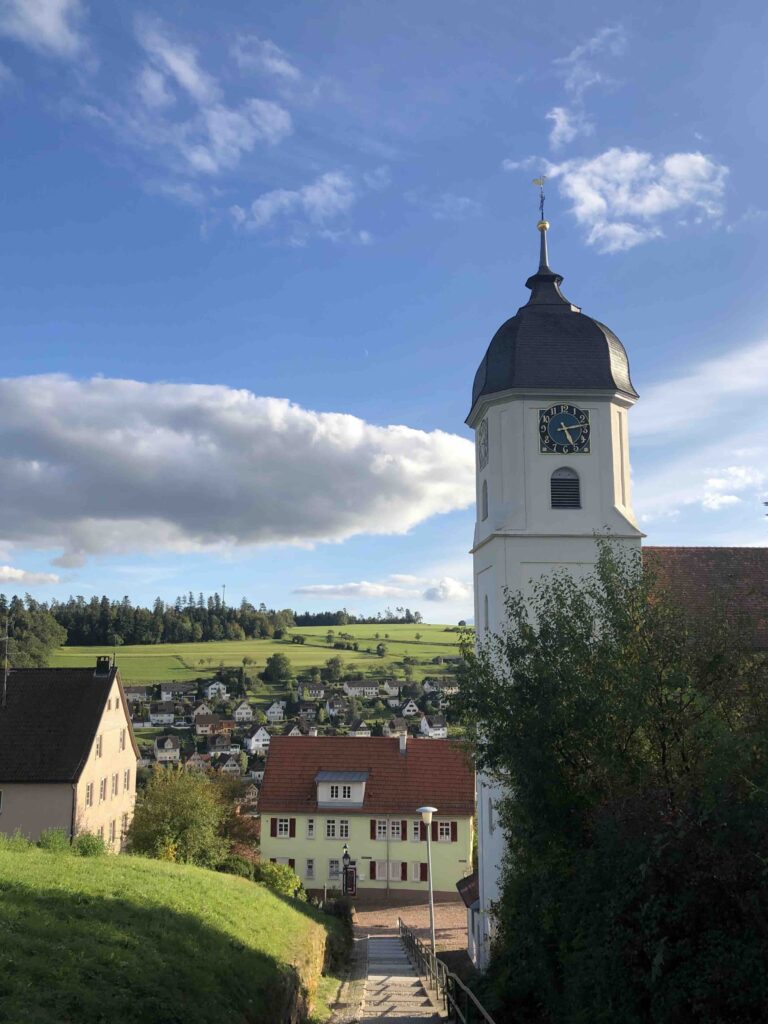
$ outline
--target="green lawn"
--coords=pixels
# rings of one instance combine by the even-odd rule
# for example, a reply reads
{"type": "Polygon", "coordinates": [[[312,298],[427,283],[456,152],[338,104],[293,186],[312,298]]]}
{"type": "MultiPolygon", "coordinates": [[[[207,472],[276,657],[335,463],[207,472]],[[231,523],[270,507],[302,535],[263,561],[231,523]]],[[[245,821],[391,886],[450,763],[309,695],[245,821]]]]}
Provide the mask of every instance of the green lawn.
{"type": "MultiPolygon", "coordinates": [[[[240,666],[245,656],[255,660],[249,671],[257,671],[263,668],[269,656],[278,652],[286,654],[297,671],[323,665],[329,657],[338,656],[346,663],[354,663],[363,674],[374,668],[386,671],[390,665],[408,655],[417,658],[419,663],[413,668],[416,680],[441,671],[441,667],[429,663],[435,656],[458,656],[459,633],[447,631],[443,625],[398,625],[385,626],[360,626],[332,627],[337,635],[342,632],[351,634],[360,646],[359,652],[339,651],[325,643],[328,630],[317,627],[300,627],[291,631],[307,638],[302,646],[287,640],[216,641],[203,643],[122,646],[118,650],[118,663],[124,682],[137,684],[171,680],[185,681],[214,674],[218,665],[240,666]],[[370,647],[373,653],[379,641],[386,645],[388,654],[383,658],[364,649],[370,647]]],[[[61,647],[49,662],[54,667],[93,665],[98,654],[112,654],[111,647],[61,647]]]]}
{"type": "Polygon", "coordinates": [[[26,1024],[277,1024],[294,991],[305,990],[312,1003],[323,1004],[329,986],[320,976],[328,932],[339,945],[339,924],[305,905],[281,898],[253,882],[213,872],[134,857],[81,858],[32,849],[22,853],[0,849],[0,1020],[26,1024]]]}

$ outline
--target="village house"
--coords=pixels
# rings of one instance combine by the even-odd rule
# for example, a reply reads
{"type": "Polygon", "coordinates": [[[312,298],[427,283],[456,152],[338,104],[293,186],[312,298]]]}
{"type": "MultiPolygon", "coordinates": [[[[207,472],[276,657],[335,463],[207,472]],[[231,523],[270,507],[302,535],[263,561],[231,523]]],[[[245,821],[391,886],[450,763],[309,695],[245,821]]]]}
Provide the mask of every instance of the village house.
{"type": "Polygon", "coordinates": [[[272,736],[264,726],[254,726],[245,737],[244,742],[245,748],[250,755],[263,754],[269,749],[272,736]]]}
{"type": "Polygon", "coordinates": [[[210,754],[203,754],[195,752],[186,759],[185,766],[186,770],[203,771],[209,771],[211,766],[211,758],[210,754]]]}
{"type": "Polygon", "coordinates": [[[245,700],[243,700],[235,707],[233,716],[236,723],[249,723],[253,721],[253,709],[249,703],[245,700]]]}
{"type": "Polygon", "coordinates": [[[155,760],[159,763],[177,763],[180,758],[180,754],[181,746],[179,738],[175,736],[160,736],[155,739],[154,744],[154,754],[155,760]]]}
{"type": "Polygon", "coordinates": [[[309,703],[302,703],[299,708],[298,717],[308,723],[316,721],[318,710],[317,705],[309,703]]]}
{"type": "Polygon", "coordinates": [[[162,702],[153,702],[150,706],[150,722],[152,726],[172,726],[176,716],[175,711],[175,707],[174,702],[164,701],[162,702]]]}
{"type": "Polygon", "coordinates": [[[378,695],[379,691],[378,681],[353,680],[343,682],[342,690],[350,697],[375,699],[378,695]]]}
{"type": "Polygon", "coordinates": [[[0,706],[0,831],[8,835],[18,831],[36,841],[43,830],[56,828],[64,830],[70,837],[85,831],[101,835],[112,850],[119,851],[133,816],[138,752],[119,673],[108,657],[99,657],[94,668],[10,669],[5,700],[0,706]]]}
{"type": "Polygon", "coordinates": [[[307,734],[307,726],[301,723],[287,723],[284,729],[283,735],[292,736],[302,736],[307,734]]]}
{"type": "Polygon", "coordinates": [[[323,685],[319,683],[308,682],[301,685],[300,694],[302,700],[307,701],[319,701],[324,699],[325,695],[325,689],[323,685]]]}
{"type": "Polygon", "coordinates": [[[243,804],[246,809],[246,813],[255,813],[259,798],[259,787],[252,783],[246,789],[243,795],[243,804]]]}
{"type": "Polygon", "coordinates": [[[371,737],[371,728],[366,722],[359,718],[356,718],[350,725],[348,735],[354,737],[371,737]]]}
{"type": "Polygon", "coordinates": [[[195,727],[196,735],[201,736],[224,734],[229,734],[234,728],[235,723],[233,719],[229,719],[219,714],[211,714],[209,715],[198,715],[195,719],[195,727]]]}
{"type": "Polygon", "coordinates": [[[413,699],[409,699],[401,708],[401,716],[406,718],[419,716],[421,713],[416,703],[413,699]]]}
{"type": "Polygon", "coordinates": [[[198,687],[196,683],[171,682],[163,682],[161,685],[161,701],[193,700],[196,696],[198,687]]]}
{"type": "Polygon", "coordinates": [[[379,685],[381,690],[386,697],[399,697],[400,691],[400,685],[397,680],[391,679],[380,680],[379,685]]]}
{"type": "Polygon", "coordinates": [[[265,765],[265,760],[259,760],[254,762],[249,772],[249,777],[253,779],[257,783],[261,783],[264,777],[265,765]]]}
{"type": "Polygon", "coordinates": [[[238,758],[233,755],[221,757],[217,763],[216,768],[221,774],[237,777],[241,776],[241,770],[238,758]]]}
{"type": "Polygon", "coordinates": [[[408,733],[408,723],[404,718],[397,716],[390,719],[383,727],[383,734],[388,737],[399,736],[406,736],[408,733]]]}
{"type": "Polygon", "coordinates": [[[443,739],[447,738],[447,722],[444,716],[440,715],[427,716],[422,714],[419,730],[422,736],[432,739],[443,739]]]}
{"type": "Polygon", "coordinates": [[[228,734],[222,735],[208,736],[206,740],[206,750],[213,755],[225,753],[228,754],[237,754],[240,750],[240,744],[231,740],[228,734]]]}
{"type": "Polygon", "coordinates": [[[226,700],[228,696],[228,692],[224,683],[220,681],[213,681],[204,688],[205,698],[212,699],[226,700]]]}
{"type": "Polygon", "coordinates": [[[150,700],[153,688],[150,686],[133,685],[124,687],[125,697],[129,704],[133,704],[144,703],[150,700]]]}
{"type": "Polygon", "coordinates": [[[270,723],[275,724],[283,721],[285,717],[284,702],[280,701],[274,701],[266,711],[266,717],[270,723]]]}
{"type": "Polygon", "coordinates": [[[195,719],[200,715],[211,715],[213,712],[212,705],[205,702],[201,702],[192,710],[192,718],[195,719]]]}
{"type": "Polygon", "coordinates": [[[438,808],[431,827],[434,890],[440,893],[452,892],[457,882],[472,871],[474,776],[461,749],[448,741],[414,742],[406,738],[276,737],[272,742],[259,799],[262,824],[261,851],[263,859],[293,865],[307,889],[321,890],[324,885],[339,886],[343,847],[346,843],[357,870],[358,902],[371,890],[392,892],[417,891],[425,895],[428,889],[426,829],[416,809],[427,804],[438,808]]]}
{"type": "Polygon", "coordinates": [[[341,717],[345,717],[349,712],[349,704],[343,698],[337,697],[331,697],[326,702],[326,711],[330,719],[335,719],[341,717]]]}

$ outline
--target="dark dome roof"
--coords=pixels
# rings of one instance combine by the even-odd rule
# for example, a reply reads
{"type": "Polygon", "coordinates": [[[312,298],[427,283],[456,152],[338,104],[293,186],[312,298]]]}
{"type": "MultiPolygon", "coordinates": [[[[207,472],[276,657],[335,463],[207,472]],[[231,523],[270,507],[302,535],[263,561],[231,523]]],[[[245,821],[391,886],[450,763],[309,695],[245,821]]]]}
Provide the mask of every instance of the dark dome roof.
{"type": "Polygon", "coordinates": [[[564,297],[559,287],[563,279],[546,265],[546,247],[542,238],[542,266],[525,284],[532,292],[528,303],[520,308],[515,316],[505,322],[495,334],[475,376],[472,398],[473,409],[479,397],[513,389],[540,389],[563,391],[593,389],[621,392],[632,398],[638,397],[631,381],[627,353],[617,336],[602,323],[585,315],[564,297]]]}

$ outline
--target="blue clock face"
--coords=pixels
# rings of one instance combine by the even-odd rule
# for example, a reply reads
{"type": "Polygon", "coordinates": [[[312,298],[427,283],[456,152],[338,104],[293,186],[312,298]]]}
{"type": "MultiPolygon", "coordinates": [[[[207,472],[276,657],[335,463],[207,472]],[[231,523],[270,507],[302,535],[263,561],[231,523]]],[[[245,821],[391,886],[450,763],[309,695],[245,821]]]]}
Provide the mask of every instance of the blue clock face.
{"type": "Polygon", "coordinates": [[[590,453],[590,432],[589,413],[570,404],[557,404],[547,409],[539,411],[539,425],[540,451],[544,453],[565,454],[590,453]]]}

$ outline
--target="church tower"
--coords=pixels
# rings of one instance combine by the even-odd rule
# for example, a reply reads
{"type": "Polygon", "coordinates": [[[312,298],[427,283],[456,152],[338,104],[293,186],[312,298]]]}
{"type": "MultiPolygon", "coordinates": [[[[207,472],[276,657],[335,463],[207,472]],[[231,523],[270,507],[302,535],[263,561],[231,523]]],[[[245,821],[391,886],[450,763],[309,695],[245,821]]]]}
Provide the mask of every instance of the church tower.
{"type": "MultiPolygon", "coordinates": [[[[504,620],[504,590],[528,592],[533,581],[561,568],[578,577],[591,571],[597,559],[595,533],[609,533],[617,542],[639,551],[642,534],[632,512],[628,439],[628,412],[638,397],[631,380],[626,352],[616,335],[605,325],[583,314],[559,290],[563,278],[549,268],[547,241],[548,221],[539,221],[540,259],[538,271],[525,282],[531,294],[527,303],[495,333],[474,379],[471,410],[466,422],[475,431],[477,512],[473,547],[475,624],[478,635],[499,630],[504,620]]],[[[480,967],[487,963],[490,904],[498,898],[499,868],[503,853],[503,837],[495,816],[494,799],[500,792],[492,780],[481,775],[478,779],[479,913],[474,915],[472,943],[480,967]]]]}

